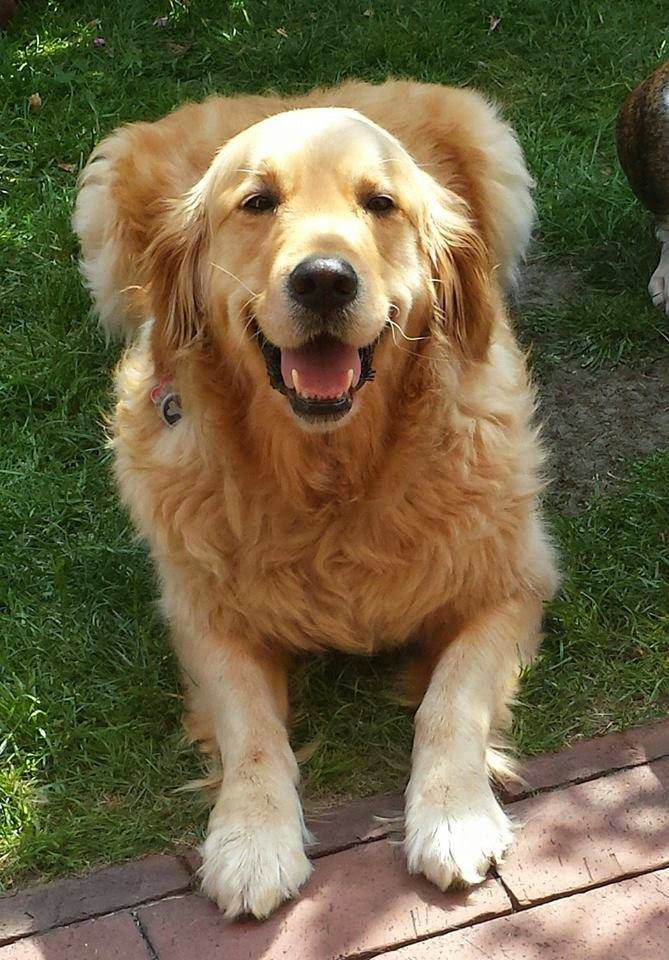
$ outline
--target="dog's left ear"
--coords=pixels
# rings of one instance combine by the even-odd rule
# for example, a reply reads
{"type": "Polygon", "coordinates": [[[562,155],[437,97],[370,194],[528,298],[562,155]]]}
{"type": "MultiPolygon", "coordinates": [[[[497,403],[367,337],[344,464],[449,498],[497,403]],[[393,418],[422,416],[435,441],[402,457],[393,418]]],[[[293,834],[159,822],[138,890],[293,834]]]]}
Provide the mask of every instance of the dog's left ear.
{"type": "Polygon", "coordinates": [[[451,191],[439,187],[433,190],[426,214],[425,232],[433,289],[433,306],[432,323],[435,331],[445,335],[465,360],[482,360],[486,356],[490,338],[494,308],[493,301],[492,270],[489,253],[483,238],[469,214],[466,203],[451,191]]]}

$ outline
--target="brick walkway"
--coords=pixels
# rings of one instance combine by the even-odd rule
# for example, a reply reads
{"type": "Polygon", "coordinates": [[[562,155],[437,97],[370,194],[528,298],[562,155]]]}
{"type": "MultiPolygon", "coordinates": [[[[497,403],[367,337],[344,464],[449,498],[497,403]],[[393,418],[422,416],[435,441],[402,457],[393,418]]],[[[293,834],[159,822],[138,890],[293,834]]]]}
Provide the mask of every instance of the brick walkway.
{"type": "Polygon", "coordinates": [[[283,960],[340,960],[375,957],[390,960],[479,960],[484,956],[512,960],[667,960],[669,956],[669,721],[581,743],[563,752],[534,759],[526,767],[527,788],[514,787],[505,797],[509,810],[524,826],[507,861],[482,886],[470,892],[442,894],[424,880],[406,875],[401,846],[388,842],[388,829],[373,816],[398,814],[402,804],[400,794],[353,802],[309,824],[319,835],[314,874],[298,902],[282,907],[269,921],[226,923],[214,907],[194,891],[195,851],[184,850],[173,856],[154,856],[0,898],[0,960],[283,960]]]}

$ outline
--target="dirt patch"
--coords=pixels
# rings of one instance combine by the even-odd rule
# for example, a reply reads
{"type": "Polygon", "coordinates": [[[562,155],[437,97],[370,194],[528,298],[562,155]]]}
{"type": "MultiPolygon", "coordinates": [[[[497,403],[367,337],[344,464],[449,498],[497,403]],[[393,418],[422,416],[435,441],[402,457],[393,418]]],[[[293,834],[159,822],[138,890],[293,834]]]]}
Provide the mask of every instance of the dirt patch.
{"type": "Polygon", "coordinates": [[[545,429],[544,435],[551,452],[551,474],[554,478],[553,495],[562,511],[571,514],[578,512],[595,490],[605,489],[624,477],[624,460],[640,459],[669,446],[669,358],[664,358],[640,370],[622,366],[593,372],[586,369],[562,367],[540,384],[540,411],[545,429]]]}
{"type": "Polygon", "coordinates": [[[570,263],[550,261],[545,258],[538,243],[530,253],[520,272],[518,287],[513,296],[513,307],[519,311],[535,308],[551,309],[559,307],[576,296],[582,285],[582,278],[577,268],[570,263]]]}

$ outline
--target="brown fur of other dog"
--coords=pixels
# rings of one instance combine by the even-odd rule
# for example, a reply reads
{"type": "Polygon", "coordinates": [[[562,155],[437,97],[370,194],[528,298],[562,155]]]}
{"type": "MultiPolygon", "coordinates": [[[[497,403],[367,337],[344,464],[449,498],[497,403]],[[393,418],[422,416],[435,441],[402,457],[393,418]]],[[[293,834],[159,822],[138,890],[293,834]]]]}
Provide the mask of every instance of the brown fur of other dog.
{"type": "Polygon", "coordinates": [[[411,780],[407,789],[405,846],[410,870],[423,873],[440,887],[479,882],[511,842],[511,828],[487,781],[500,759],[493,748],[505,726],[520,666],[532,658],[538,644],[542,604],[555,590],[555,563],[538,512],[542,455],[533,421],[533,394],[503,301],[529,237],[533,214],[529,177],[512,131],[476,92],[389,81],[381,86],[353,83],[295,98],[244,96],[185,106],[161,121],[121,127],[96,149],[82,175],[74,222],[83,246],[82,268],[106,328],[128,332],[132,342],[118,369],[113,441],[117,482],[136,526],[149,543],[158,572],[162,603],[185,678],[190,734],[220,751],[224,771],[203,849],[202,886],[231,917],[247,911],[261,917],[295,894],[310,874],[295,763],[287,737],[286,671],[292,654],[329,648],[364,653],[413,641],[423,649],[426,692],[416,718],[411,780]],[[313,332],[351,354],[374,343],[375,382],[349,387],[350,410],[337,419],[302,416],[296,371],[274,391],[259,342],[268,342],[285,357],[301,356],[313,332]],[[357,294],[344,310],[315,318],[290,299],[290,271],[314,254],[346,261],[357,277],[357,294]],[[178,388],[184,416],[174,427],[165,426],[149,394],[165,376],[178,388]]]}

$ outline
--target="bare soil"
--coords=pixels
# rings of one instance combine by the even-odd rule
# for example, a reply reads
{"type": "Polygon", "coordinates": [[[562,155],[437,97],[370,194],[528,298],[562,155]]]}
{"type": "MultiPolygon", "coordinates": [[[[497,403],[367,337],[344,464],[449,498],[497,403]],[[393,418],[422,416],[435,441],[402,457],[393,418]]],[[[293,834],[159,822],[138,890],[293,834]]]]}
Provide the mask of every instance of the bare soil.
{"type": "MultiPolygon", "coordinates": [[[[595,491],[607,489],[625,477],[625,461],[643,458],[669,446],[669,356],[639,369],[623,366],[594,370],[581,367],[575,362],[564,364],[540,380],[540,417],[544,425],[544,435],[551,454],[550,473],[553,479],[552,497],[562,511],[571,514],[577,513],[595,491]]],[[[514,304],[516,311],[558,308],[568,301],[579,297],[584,282],[575,264],[548,262],[543,256],[540,244],[535,244],[523,270],[514,304]]],[[[539,355],[542,347],[538,342],[534,352],[539,355]]]]}
{"type": "Polygon", "coordinates": [[[582,285],[582,279],[576,267],[568,263],[557,263],[545,259],[538,244],[530,252],[519,279],[518,288],[513,298],[515,309],[521,312],[528,308],[554,308],[575,297],[582,285]]]}
{"type": "Polygon", "coordinates": [[[643,458],[658,450],[669,447],[669,356],[639,370],[623,366],[594,371],[576,367],[561,367],[540,385],[540,415],[544,425],[544,435],[551,453],[551,474],[554,479],[553,494],[562,512],[576,514],[595,490],[603,490],[625,477],[625,461],[643,458]]]}

